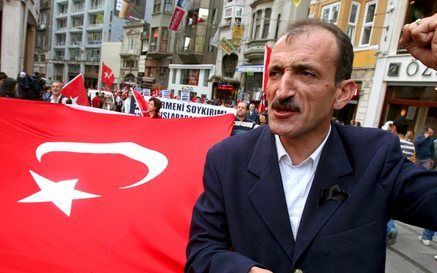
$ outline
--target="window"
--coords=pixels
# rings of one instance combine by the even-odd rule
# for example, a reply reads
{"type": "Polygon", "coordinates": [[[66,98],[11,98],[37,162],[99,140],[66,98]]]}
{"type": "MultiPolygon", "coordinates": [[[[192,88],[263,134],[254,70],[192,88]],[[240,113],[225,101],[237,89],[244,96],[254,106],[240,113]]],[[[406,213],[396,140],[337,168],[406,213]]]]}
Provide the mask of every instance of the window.
{"type": "Polygon", "coordinates": [[[83,25],[83,17],[72,17],[73,19],[73,27],[77,28],[78,27],[82,27],[83,25]]]}
{"type": "Polygon", "coordinates": [[[164,12],[171,12],[172,10],[172,0],[165,0],[164,8],[164,12]]]}
{"type": "Polygon", "coordinates": [[[79,61],[81,58],[80,54],[80,50],[77,48],[73,48],[75,49],[71,49],[69,50],[70,60],[72,60],[79,61]]]}
{"type": "Polygon", "coordinates": [[[227,8],[226,8],[224,12],[224,24],[222,25],[226,26],[230,26],[232,21],[232,14],[233,8],[231,7],[227,8]]]}
{"type": "Polygon", "coordinates": [[[281,14],[278,14],[277,22],[276,23],[275,38],[276,39],[278,39],[279,29],[280,24],[281,14]]]}
{"type": "Polygon", "coordinates": [[[153,52],[157,51],[158,40],[159,32],[158,34],[159,28],[155,27],[157,28],[152,28],[152,33],[150,43],[150,51],[153,52]]]}
{"type": "Polygon", "coordinates": [[[166,77],[167,69],[169,68],[163,67],[159,67],[158,69],[159,73],[159,77],[161,78],[165,78],[166,77]]]}
{"type": "Polygon", "coordinates": [[[64,34],[57,34],[56,37],[56,46],[65,46],[66,39],[66,35],[64,34]]]}
{"type": "Polygon", "coordinates": [[[168,52],[168,38],[169,34],[168,29],[169,28],[163,27],[161,29],[161,37],[160,48],[160,52],[168,52]]]}
{"type": "Polygon", "coordinates": [[[354,42],[354,40],[356,29],[358,19],[359,11],[360,4],[356,2],[352,2],[351,7],[348,23],[347,30],[346,28],[346,33],[349,37],[350,38],[352,43],[354,42]]]}
{"type": "Polygon", "coordinates": [[[88,44],[93,45],[100,45],[102,42],[102,33],[100,32],[89,32],[88,35],[88,44]]]}
{"type": "Polygon", "coordinates": [[[64,19],[58,19],[57,22],[57,26],[58,30],[65,29],[67,25],[67,21],[65,17],[64,19]]]}
{"type": "Polygon", "coordinates": [[[271,9],[269,8],[268,7],[265,11],[264,19],[264,23],[262,37],[263,39],[267,38],[269,31],[271,13],[271,9]]]}
{"type": "Polygon", "coordinates": [[[64,3],[66,4],[59,4],[58,7],[58,14],[59,16],[63,16],[67,15],[68,9],[68,3],[64,3]]]}
{"type": "Polygon", "coordinates": [[[210,71],[211,70],[208,69],[204,70],[204,73],[203,86],[206,87],[208,86],[208,80],[210,76],[210,71]]]}
{"type": "Polygon", "coordinates": [[[336,3],[324,6],[322,9],[322,21],[330,23],[336,24],[338,20],[338,16],[339,12],[340,4],[339,2],[336,3]]]}
{"type": "Polygon", "coordinates": [[[259,10],[254,14],[253,20],[255,21],[253,22],[254,28],[252,36],[252,39],[257,39],[259,35],[261,24],[261,18],[262,12],[263,11],[259,10]]]}
{"type": "Polygon", "coordinates": [[[200,70],[196,69],[181,69],[181,75],[180,84],[193,85],[197,86],[198,85],[199,75],[200,70]]]}
{"type": "Polygon", "coordinates": [[[172,74],[173,72],[172,77],[172,83],[175,84],[176,84],[176,82],[177,70],[172,70],[172,74]]]}
{"type": "Polygon", "coordinates": [[[103,7],[103,0],[92,0],[91,3],[91,4],[90,8],[93,9],[98,9],[103,7]]]}
{"type": "Polygon", "coordinates": [[[361,38],[360,45],[365,46],[370,44],[371,35],[373,27],[374,20],[376,8],[376,3],[377,2],[374,1],[366,3],[365,15],[364,16],[363,25],[361,34],[361,38]]]}
{"type": "Polygon", "coordinates": [[[153,12],[155,13],[159,13],[161,10],[161,1],[163,0],[155,0],[154,5],[154,7],[153,12]]]}
{"type": "Polygon", "coordinates": [[[71,45],[74,46],[78,46],[82,45],[82,33],[71,33],[71,45]]]}
{"type": "Polygon", "coordinates": [[[234,21],[235,26],[241,26],[243,12],[243,8],[241,7],[235,7],[235,16],[234,21]]]}

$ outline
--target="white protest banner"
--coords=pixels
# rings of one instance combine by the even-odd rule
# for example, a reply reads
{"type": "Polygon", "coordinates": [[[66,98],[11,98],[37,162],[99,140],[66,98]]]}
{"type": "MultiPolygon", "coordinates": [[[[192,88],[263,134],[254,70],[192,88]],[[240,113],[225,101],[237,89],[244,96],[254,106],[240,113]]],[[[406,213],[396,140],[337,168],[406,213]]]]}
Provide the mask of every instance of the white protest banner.
{"type": "MultiPolygon", "coordinates": [[[[211,105],[191,102],[187,102],[179,100],[160,98],[162,102],[162,106],[160,112],[162,118],[174,118],[197,117],[212,116],[226,114],[231,113],[235,115],[236,113],[236,109],[232,108],[211,105]]],[[[145,97],[146,102],[151,97],[145,97]]]]}

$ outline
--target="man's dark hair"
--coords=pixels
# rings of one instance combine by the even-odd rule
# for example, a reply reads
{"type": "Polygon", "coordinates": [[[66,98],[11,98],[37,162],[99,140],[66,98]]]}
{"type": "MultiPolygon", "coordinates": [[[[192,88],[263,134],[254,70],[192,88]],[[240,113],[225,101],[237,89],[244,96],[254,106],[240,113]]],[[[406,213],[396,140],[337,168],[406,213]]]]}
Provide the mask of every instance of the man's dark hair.
{"type": "Polygon", "coordinates": [[[351,78],[353,60],[354,56],[353,49],[350,39],[340,28],[333,24],[324,22],[317,19],[308,19],[306,20],[298,21],[290,25],[286,33],[286,40],[287,42],[291,39],[299,35],[309,33],[315,29],[323,29],[328,31],[333,34],[337,42],[338,51],[337,53],[335,82],[338,83],[344,80],[351,78]]]}
{"type": "Polygon", "coordinates": [[[153,101],[154,103],[155,109],[156,107],[156,109],[157,114],[160,110],[162,106],[162,104],[161,100],[155,97],[151,97],[149,100],[149,101],[153,101]]]}
{"type": "Polygon", "coordinates": [[[396,128],[396,132],[399,134],[405,135],[407,132],[409,128],[409,123],[404,117],[400,117],[402,118],[399,118],[393,122],[393,126],[397,127],[396,128]]]}
{"type": "Polygon", "coordinates": [[[16,97],[15,86],[17,85],[17,81],[15,79],[11,78],[6,78],[3,83],[0,87],[0,97],[16,97]]]}
{"type": "Polygon", "coordinates": [[[0,72],[0,80],[4,80],[4,79],[8,78],[8,77],[5,72],[0,72]]]}

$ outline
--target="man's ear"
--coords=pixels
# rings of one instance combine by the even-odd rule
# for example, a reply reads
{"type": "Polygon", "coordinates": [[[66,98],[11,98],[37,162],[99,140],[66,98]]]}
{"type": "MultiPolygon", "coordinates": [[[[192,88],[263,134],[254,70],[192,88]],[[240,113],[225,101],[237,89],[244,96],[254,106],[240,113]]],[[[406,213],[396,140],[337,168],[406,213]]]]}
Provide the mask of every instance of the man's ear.
{"type": "Polygon", "coordinates": [[[334,102],[334,109],[339,110],[346,106],[355,94],[357,90],[357,88],[356,84],[353,80],[349,79],[348,80],[344,80],[337,84],[337,91],[334,102]]]}

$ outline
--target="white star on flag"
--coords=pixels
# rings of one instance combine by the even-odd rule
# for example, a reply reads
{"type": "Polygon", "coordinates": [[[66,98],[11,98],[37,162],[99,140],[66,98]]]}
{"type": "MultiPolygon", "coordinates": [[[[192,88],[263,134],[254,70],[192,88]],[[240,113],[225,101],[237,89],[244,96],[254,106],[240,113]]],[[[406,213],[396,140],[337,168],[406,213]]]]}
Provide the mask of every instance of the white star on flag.
{"type": "Polygon", "coordinates": [[[111,77],[113,73],[111,72],[112,73],[104,72],[104,77],[106,78],[110,78],[111,77]]]}
{"type": "Polygon", "coordinates": [[[100,195],[96,195],[85,192],[79,191],[74,189],[78,179],[66,180],[55,182],[43,177],[36,173],[30,170],[32,176],[41,190],[38,192],[18,201],[18,202],[25,203],[52,202],[56,206],[64,213],[68,216],[70,216],[72,204],[72,201],[78,199],[85,199],[92,198],[101,197],[100,195]]]}
{"type": "Polygon", "coordinates": [[[79,105],[77,103],[78,97],[71,97],[70,95],[71,102],[72,100],[72,105],[79,105]]]}

